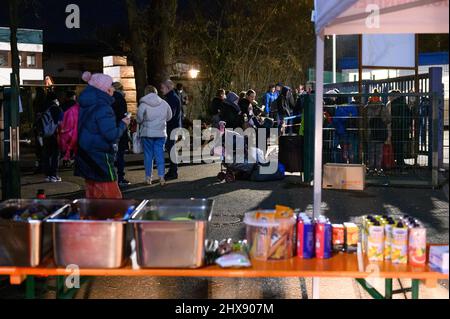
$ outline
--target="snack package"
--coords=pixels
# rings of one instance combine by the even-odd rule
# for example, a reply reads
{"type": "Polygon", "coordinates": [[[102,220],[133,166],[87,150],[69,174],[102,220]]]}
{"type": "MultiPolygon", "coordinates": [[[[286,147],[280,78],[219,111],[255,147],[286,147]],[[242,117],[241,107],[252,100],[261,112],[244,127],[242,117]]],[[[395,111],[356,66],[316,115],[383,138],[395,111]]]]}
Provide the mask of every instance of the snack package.
{"type": "Polygon", "coordinates": [[[333,251],[336,252],[341,252],[345,251],[345,230],[344,225],[338,224],[334,224],[333,226],[332,224],[333,237],[332,241],[333,247],[333,251]]]}
{"type": "Polygon", "coordinates": [[[240,253],[231,253],[221,257],[216,260],[216,264],[223,268],[244,268],[251,267],[251,263],[247,255],[243,253],[239,252],[240,253]]]}
{"type": "Polygon", "coordinates": [[[283,218],[287,218],[287,219],[295,217],[294,216],[294,210],[290,208],[285,206],[277,205],[276,208],[275,217],[276,219],[283,218]]]}
{"type": "Polygon", "coordinates": [[[359,229],[357,225],[353,223],[344,223],[345,233],[345,248],[347,253],[356,253],[359,241],[359,229]]]}

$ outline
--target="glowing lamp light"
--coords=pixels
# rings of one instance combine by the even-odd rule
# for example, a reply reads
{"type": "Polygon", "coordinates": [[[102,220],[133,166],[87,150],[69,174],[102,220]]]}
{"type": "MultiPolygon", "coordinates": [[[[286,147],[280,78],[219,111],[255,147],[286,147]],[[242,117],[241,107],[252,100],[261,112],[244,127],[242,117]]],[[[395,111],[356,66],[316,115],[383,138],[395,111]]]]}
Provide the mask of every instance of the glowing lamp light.
{"type": "Polygon", "coordinates": [[[192,69],[187,73],[189,73],[189,77],[193,79],[194,79],[198,78],[200,71],[196,69],[192,69]]]}

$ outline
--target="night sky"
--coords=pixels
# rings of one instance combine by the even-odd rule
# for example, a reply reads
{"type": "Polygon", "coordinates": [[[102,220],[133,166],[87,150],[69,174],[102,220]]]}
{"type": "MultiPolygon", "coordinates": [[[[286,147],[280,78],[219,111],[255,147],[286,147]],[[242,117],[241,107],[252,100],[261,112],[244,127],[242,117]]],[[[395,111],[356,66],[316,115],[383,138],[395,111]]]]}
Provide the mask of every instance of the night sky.
{"type": "MultiPolygon", "coordinates": [[[[122,29],[125,34],[127,30],[127,14],[125,4],[125,0],[110,0],[106,1],[94,0],[25,0],[27,3],[26,11],[21,13],[21,20],[19,26],[23,28],[44,29],[44,43],[91,43],[95,41],[94,36],[95,30],[100,29],[117,28],[122,29]],[[65,7],[70,4],[75,4],[79,5],[81,14],[81,29],[67,29],[65,25],[65,21],[68,14],[65,13],[65,7]]],[[[3,6],[4,10],[0,10],[0,26],[7,27],[9,22],[7,7],[3,6]]],[[[179,9],[182,9],[186,4],[188,0],[179,0],[179,9]]],[[[151,0],[139,0],[141,6],[151,0]]]]}

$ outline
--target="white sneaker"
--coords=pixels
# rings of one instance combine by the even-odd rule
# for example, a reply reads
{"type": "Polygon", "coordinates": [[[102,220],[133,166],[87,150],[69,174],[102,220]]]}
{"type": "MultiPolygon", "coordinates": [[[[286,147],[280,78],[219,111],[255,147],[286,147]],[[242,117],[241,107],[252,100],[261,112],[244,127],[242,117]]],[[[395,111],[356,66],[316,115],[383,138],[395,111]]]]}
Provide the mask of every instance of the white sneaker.
{"type": "Polygon", "coordinates": [[[62,179],[60,177],[56,176],[48,176],[46,180],[47,182],[56,183],[62,182],[62,179]]]}
{"type": "Polygon", "coordinates": [[[166,182],[165,179],[161,178],[160,181],[160,186],[162,187],[166,186],[166,182]]]}
{"type": "Polygon", "coordinates": [[[145,179],[145,183],[148,185],[152,185],[152,181],[153,183],[152,178],[153,177],[146,177],[145,179]]]}

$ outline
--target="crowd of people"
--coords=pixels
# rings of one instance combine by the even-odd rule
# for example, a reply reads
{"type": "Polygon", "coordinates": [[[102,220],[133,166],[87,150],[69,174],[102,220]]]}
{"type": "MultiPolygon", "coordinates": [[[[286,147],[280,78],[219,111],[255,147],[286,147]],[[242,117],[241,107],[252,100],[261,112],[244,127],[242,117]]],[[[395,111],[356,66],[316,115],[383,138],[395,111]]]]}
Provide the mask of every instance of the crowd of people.
{"type": "MultiPolygon", "coordinates": [[[[36,143],[37,167],[36,172],[43,173],[47,182],[56,183],[63,181],[58,174],[60,163],[67,167],[73,167],[75,175],[86,179],[86,198],[101,198],[118,199],[122,198],[120,187],[131,184],[125,177],[125,154],[130,148],[131,136],[130,127],[133,131],[131,115],[128,111],[123,85],[119,82],[114,82],[110,76],[101,73],[93,74],[86,72],[81,77],[88,84],[78,97],[74,91],[67,91],[62,102],[51,88],[46,92],[41,88],[36,101],[41,104],[37,107],[37,114],[34,126],[36,143]]],[[[178,180],[178,168],[176,158],[171,158],[169,171],[165,172],[165,151],[170,152],[175,142],[168,138],[174,130],[182,127],[182,122],[185,117],[188,100],[181,84],[175,87],[173,81],[167,80],[160,84],[160,98],[157,88],[153,86],[146,87],[144,96],[140,101],[134,130],[139,134],[144,154],[145,174],[145,183],[151,184],[157,180],[153,178],[153,163],[156,162],[159,183],[164,186],[167,180],[178,180]]]]}
{"type": "Polygon", "coordinates": [[[418,113],[417,109],[425,102],[424,98],[420,101],[416,101],[414,97],[407,97],[398,90],[392,90],[383,97],[375,88],[363,104],[359,96],[353,97],[350,102],[348,96],[340,97],[330,96],[339,94],[338,90],[327,91],[329,97],[325,97],[324,118],[324,150],[326,162],[357,164],[363,163],[367,165],[369,175],[385,176],[385,170],[395,168],[402,170],[406,167],[405,159],[414,157],[412,142],[412,136],[419,136],[426,135],[426,125],[421,125],[417,133],[414,122],[417,118],[413,115],[418,113]],[[363,159],[361,154],[365,154],[363,159]]]}
{"type": "Polygon", "coordinates": [[[305,105],[304,96],[312,92],[307,91],[303,85],[294,90],[289,87],[279,83],[278,84],[269,86],[267,91],[259,99],[256,91],[251,89],[237,93],[223,89],[219,89],[211,103],[209,110],[209,114],[213,127],[218,127],[221,121],[226,122],[226,127],[232,129],[241,128],[245,130],[250,127],[255,128],[270,128],[275,127],[279,129],[279,133],[297,133],[299,129],[299,121],[295,119],[300,119],[305,105]]]}

